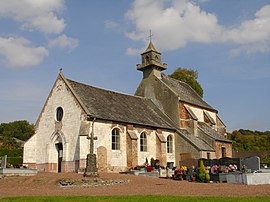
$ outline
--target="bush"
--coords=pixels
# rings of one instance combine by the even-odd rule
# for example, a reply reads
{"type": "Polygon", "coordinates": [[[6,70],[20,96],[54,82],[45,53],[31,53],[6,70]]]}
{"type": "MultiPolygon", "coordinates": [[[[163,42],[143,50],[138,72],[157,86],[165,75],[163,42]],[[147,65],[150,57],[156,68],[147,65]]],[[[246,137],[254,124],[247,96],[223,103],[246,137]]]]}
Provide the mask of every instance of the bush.
{"type": "Polygon", "coordinates": [[[200,160],[199,167],[196,171],[196,177],[199,182],[209,182],[210,180],[210,176],[208,172],[206,172],[206,170],[202,160],[200,160]]]}
{"type": "Polygon", "coordinates": [[[6,149],[0,149],[0,157],[6,155],[7,155],[7,163],[8,163],[14,166],[21,165],[23,162],[23,149],[19,148],[21,149],[8,149],[4,148],[6,149]]]}
{"type": "Polygon", "coordinates": [[[6,156],[10,157],[22,157],[23,155],[23,149],[20,148],[16,149],[8,149],[4,148],[6,149],[0,149],[0,156],[8,155],[6,156]]]}
{"type": "Polygon", "coordinates": [[[16,167],[22,165],[23,161],[23,157],[8,157],[7,159],[7,163],[8,163],[16,167]]]}

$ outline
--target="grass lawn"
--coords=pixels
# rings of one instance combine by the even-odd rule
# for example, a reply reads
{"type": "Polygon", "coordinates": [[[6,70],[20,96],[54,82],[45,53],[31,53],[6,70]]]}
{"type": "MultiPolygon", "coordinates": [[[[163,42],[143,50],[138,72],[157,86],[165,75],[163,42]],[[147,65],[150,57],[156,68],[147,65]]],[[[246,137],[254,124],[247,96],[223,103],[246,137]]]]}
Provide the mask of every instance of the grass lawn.
{"type": "Polygon", "coordinates": [[[57,201],[59,202],[64,201],[74,201],[79,202],[77,201],[106,202],[144,202],[148,201],[155,202],[173,202],[177,201],[186,202],[210,202],[212,201],[223,202],[269,202],[270,200],[270,196],[264,197],[212,197],[178,196],[110,196],[112,197],[104,196],[43,196],[36,196],[32,197],[21,197],[1,198],[0,196],[0,201],[2,202],[17,201],[24,202],[33,201],[37,202],[42,201],[42,202],[57,201]]]}

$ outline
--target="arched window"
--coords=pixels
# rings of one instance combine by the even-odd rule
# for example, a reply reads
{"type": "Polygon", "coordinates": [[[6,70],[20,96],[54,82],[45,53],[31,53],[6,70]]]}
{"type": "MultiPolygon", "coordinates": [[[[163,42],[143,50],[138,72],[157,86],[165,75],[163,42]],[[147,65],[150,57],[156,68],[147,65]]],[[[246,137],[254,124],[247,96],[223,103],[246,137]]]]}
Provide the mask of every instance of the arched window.
{"type": "Polygon", "coordinates": [[[167,137],[167,153],[172,153],[173,151],[173,139],[171,135],[170,135],[168,136],[167,137]]]}
{"type": "Polygon", "coordinates": [[[145,152],[147,151],[147,137],[145,133],[143,132],[140,136],[140,151],[145,152]]]}
{"type": "Polygon", "coordinates": [[[62,122],[63,114],[63,108],[62,107],[58,107],[56,110],[56,120],[60,122],[61,120],[62,122]]]}
{"type": "Polygon", "coordinates": [[[116,128],[112,130],[112,150],[120,150],[120,133],[119,129],[116,129],[116,128]]]}

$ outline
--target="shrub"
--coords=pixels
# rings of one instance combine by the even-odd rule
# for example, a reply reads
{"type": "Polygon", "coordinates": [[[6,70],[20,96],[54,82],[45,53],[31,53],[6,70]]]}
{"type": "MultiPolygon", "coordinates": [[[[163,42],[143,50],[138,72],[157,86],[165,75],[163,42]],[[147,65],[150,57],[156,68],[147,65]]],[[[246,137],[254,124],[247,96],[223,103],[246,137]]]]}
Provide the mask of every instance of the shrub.
{"type": "Polygon", "coordinates": [[[200,160],[199,167],[196,171],[196,177],[199,182],[206,182],[208,181],[209,183],[210,179],[209,173],[206,172],[206,170],[202,160],[200,160]],[[208,176],[206,175],[208,174],[208,176]]]}

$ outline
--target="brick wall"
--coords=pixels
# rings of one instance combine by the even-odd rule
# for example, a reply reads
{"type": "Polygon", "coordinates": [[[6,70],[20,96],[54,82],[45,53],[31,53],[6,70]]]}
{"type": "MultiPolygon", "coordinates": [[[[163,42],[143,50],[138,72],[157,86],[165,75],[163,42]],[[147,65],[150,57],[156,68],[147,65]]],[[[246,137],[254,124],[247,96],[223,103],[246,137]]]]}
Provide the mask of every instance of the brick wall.
{"type": "Polygon", "coordinates": [[[215,146],[216,144],[216,157],[217,159],[222,158],[222,148],[225,148],[225,152],[226,152],[225,156],[228,157],[232,157],[232,144],[223,142],[216,141],[215,146]]]}

